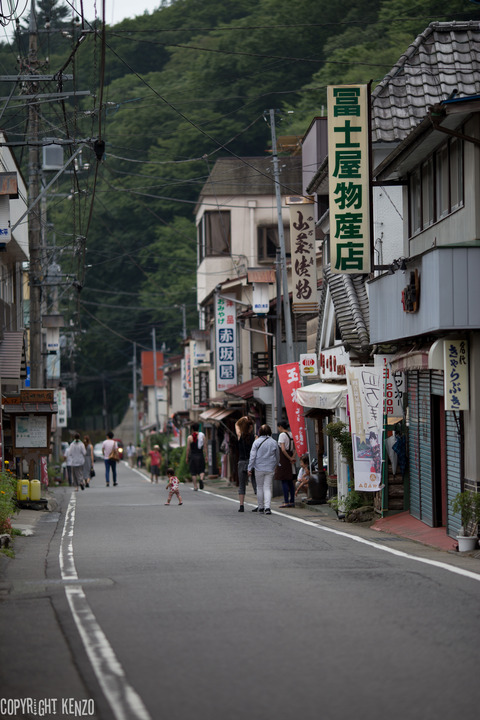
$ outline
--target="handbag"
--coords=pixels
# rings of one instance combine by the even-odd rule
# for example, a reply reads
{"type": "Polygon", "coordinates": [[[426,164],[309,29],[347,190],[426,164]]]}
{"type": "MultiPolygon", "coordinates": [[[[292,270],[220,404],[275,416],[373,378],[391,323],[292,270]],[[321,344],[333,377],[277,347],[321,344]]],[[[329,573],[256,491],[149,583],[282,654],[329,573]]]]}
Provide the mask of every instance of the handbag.
{"type": "Polygon", "coordinates": [[[96,473],[94,468],[92,467],[90,471],[90,476],[91,478],[95,477],[96,473]]]}
{"type": "Polygon", "coordinates": [[[114,446],[111,451],[108,458],[110,460],[120,461],[120,457],[118,449],[116,446],[114,446]]]}

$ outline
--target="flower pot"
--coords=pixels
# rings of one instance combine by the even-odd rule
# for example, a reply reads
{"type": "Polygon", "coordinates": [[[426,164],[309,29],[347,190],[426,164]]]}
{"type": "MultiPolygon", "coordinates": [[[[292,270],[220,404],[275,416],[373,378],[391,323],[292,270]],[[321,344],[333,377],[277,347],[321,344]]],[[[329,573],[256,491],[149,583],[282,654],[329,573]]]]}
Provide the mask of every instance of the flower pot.
{"type": "Polygon", "coordinates": [[[468,551],[472,551],[476,549],[477,545],[478,538],[475,536],[457,536],[458,548],[460,552],[468,551]]]}

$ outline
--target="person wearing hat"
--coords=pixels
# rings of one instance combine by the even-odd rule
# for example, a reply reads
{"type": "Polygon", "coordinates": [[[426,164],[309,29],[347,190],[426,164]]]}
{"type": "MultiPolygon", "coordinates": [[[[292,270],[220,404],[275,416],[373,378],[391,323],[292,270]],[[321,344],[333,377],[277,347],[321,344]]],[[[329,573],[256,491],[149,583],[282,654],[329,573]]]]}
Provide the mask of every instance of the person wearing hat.
{"type": "Polygon", "coordinates": [[[160,472],[160,468],[162,461],[162,454],[161,456],[159,445],[154,445],[153,450],[149,450],[150,462],[150,472],[151,482],[154,482],[158,483],[159,479],[160,472]]]}

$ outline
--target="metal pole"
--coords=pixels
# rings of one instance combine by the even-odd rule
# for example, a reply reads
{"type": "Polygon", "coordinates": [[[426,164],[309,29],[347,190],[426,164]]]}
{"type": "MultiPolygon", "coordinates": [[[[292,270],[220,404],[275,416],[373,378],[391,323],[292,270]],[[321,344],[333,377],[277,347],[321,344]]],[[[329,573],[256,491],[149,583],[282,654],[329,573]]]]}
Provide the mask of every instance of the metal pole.
{"type": "Polygon", "coordinates": [[[153,347],[154,381],[154,392],[155,410],[156,428],[157,434],[160,430],[158,409],[157,390],[157,369],[156,346],[156,337],[155,328],[152,329],[153,347]]]}
{"type": "Polygon", "coordinates": [[[272,152],[274,172],[275,186],[277,209],[278,229],[283,289],[283,312],[284,316],[287,362],[294,362],[293,340],[289,296],[284,233],[282,213],[282,202],[279,179],[279,174],[276,133],[275,124],[275,110],[270,109],[270,121],[272,144],[272,152]]]}
{"type": "MultiPolygon", "coordinates": [[[[42,274],[40,209],[30,212],[28,229],[30,266],[29,271],[30,299],[30,352],[31,388],[44,388],[43,375],[41,310],[42,274]]],[[[35,99],[28,103],[29,138],[33,142],[29,149],[29,176],[28,195],[29,203],[37,199],[39,192],[39,148],[37,143],[39,131],[39,106],[35,99]]],[[[35,74],[38,65],[37,50],[37,27],[35,15],[35,4],[32,0],[31,5],[29,31],[29,52],[28,56],[29,72],[35,74]]],[[[37,82],[33,81],[29,84],[33,95],[38,91],[37,82]]]]}
{"type": "Polygon", "coordinates": [[[186,306],[187,305],[183,304],[181,305],[182,309],[182,336],[183,340],[186,340],[187,336],[186,319],[186,306]]]}
{"type": "Polygon", "coordinates": [[[136,344],[134,341],[133,346],[133,429],[134,439],[133,441],[136,447],[138,443],[138,409],[137,402],[138,404],[137,395],[137,373],[136,350],[136,344]]]}

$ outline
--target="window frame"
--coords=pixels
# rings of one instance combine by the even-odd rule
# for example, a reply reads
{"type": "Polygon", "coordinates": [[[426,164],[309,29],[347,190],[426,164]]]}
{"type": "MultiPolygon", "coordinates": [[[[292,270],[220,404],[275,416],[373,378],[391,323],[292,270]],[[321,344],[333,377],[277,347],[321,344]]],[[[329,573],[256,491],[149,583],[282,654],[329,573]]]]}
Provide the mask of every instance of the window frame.
{"type": "Polygon", "coordinates": [[[440,146],[412,171],[408,176],[409,238],[413,237],[424,231],[436,223],[441,221],[465,205],[464,159],[464,141],[457,137],[452,137],[440,146]]]}

